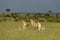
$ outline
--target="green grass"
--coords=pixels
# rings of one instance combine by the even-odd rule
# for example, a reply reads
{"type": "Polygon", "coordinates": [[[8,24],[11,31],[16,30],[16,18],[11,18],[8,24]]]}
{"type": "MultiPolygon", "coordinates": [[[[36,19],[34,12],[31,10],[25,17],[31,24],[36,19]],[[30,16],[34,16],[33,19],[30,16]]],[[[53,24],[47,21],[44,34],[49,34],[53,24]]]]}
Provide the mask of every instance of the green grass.
{"type": "Polygon", "coordinates": [[[0,40],[60,40],[60,23],[52,23],[46,22],[42,22],[42,26],[43,26],[47,29],[43,31],[41,30],[42,31],[38,31],[38,30],[34,28],[35,29],[31,29],[27,30],[29,29],[23,30],[20,31],[19,29],[22,24],[19,22],[0,22],[0,40]]]}

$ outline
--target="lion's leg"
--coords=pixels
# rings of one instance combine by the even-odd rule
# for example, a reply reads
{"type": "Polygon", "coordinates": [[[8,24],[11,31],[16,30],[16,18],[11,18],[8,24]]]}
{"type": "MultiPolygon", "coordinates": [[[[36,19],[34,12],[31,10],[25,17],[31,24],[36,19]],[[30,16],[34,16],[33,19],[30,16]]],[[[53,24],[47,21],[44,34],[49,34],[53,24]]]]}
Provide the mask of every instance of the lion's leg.
{"type": "Polygon", "coordinates": [[[38,29],[40,32],[41,28],[41,23],[38,22],[37,27],[38,25],[38,29]]]}
{"type": "Polygon", "coordinates": [[[26,23],[23,24],[23,29],[26,29],[26,23]]]}
{"type": "Polygon", "coordinates": [[[22,21],[23,25],[22,24],[22,29],[26,29],[26,23],[23,19],[22,21]]]}

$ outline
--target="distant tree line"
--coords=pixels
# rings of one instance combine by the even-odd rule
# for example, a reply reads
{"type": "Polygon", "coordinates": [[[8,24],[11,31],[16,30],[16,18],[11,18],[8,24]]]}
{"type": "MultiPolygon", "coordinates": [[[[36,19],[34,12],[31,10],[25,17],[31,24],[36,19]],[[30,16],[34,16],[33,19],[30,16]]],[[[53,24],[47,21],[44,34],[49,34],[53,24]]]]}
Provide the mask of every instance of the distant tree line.
{"type": "Polygon", "coordinates": [[[1,14],[0,15],[0,22],[3,21],[12,21],[10,20],[16,21],[20,21],[21,19],[29,21],[27,20],[32,19],[33,19],[37,21],[44,22],[60,22],[60,12],[59,14],[55,13],[9,13],[7,14],[3,13],[1,14]]]}
{"type": "Polygon", "coordinates": [[[24,20],[29,21],[29,19],[33,19],[37,21],[44,22],[60,22],[60,13],[52,13],[51,9],[50,11],[49,9],[48,13],[8,13],[12,10],[8,8],[5,10],[7,13],[4,13],[0,14],[0,22],[13,21],[19,21],[23,19],[24,20]]]}

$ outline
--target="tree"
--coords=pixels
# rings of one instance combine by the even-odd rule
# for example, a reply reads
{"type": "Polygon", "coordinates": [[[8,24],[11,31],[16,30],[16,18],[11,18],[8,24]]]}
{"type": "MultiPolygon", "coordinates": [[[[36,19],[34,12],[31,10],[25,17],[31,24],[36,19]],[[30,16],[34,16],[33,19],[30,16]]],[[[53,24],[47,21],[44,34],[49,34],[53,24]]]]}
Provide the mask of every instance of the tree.
{"type": "Polygon", "coordinates": [[[8,12],[12,11],[8,8],[4,11],[8,12]]]}
{"type": "Polygon", "coordinates": [[[48,13],[52,13],[51,9],[50,11],[49,9],[48,13]]]}
{"type": "Polygon", "coordinates": [[[45,17],[49,18],[47,17],[50,17],[50,15],[51,14],[47,13],[46,12],[45,17]]]}

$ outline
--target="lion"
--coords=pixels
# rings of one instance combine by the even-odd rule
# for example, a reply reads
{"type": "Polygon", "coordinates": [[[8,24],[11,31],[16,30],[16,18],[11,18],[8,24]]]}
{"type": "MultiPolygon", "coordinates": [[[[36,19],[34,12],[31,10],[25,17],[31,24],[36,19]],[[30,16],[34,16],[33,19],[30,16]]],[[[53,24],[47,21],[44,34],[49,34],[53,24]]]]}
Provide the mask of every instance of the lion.
{"type": "Polygon", "coordinates": [[[38,30],[41,30],[41,24],[38,20],[37,22],[31,19],[30,18],[31,25],[38,28],[38,30]]]}
{"type": "Polygon", "coordinates": [[[22,20],[23,25],[22,28],[25,29],[26,29],[26,27],[30,26],[37,27],[39,31],[40,30],[42,30],[40,29],[44,30],[44,28],[42,28],[41,24],[38,20],[37,23],[35,20],[31,19],[29,20],[31,21],[26,22],[28,21],[22,20]]]}

